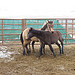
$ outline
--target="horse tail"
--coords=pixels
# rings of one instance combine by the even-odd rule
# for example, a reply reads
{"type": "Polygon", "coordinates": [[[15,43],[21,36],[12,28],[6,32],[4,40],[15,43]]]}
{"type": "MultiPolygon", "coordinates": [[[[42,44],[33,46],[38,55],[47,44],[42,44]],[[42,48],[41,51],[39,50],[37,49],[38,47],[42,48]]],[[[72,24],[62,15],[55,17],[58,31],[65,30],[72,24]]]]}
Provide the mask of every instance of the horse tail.
{"type": "Polygon", "coordinates": [[[23,35],[22,37],[23,31],[20,36],[21,43],[23,44],[23,35]]]}
{"type": "Polygon", "coordinates": [[[62,40],[63,41],[64,41],[63,37],[62,40]]]}

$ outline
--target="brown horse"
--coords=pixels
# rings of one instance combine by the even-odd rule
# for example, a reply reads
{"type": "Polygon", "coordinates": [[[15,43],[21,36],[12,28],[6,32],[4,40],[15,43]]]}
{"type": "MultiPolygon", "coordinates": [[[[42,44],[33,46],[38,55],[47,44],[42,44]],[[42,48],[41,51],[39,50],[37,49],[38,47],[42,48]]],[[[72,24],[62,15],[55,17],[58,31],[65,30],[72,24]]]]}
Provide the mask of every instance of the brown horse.
{"type": "Polygon", "coordinates": [[[51,45],[51,44],[55,44],[53,43],[57,44],[60,50],[60,55],[61,53],[61,47],[59,43],[58,44],[58,39],[61,43],[62,47],[62,55],[63,53],[63,41],[62,34],[58,31],[51,31],[50,33],[50,31],[36,30],[32,28],[30,28],[29,32],[27,37],[29,37],[26,39],[29,39],[35,36],[36,37],[39,39],[40,39],[41,43],[42,42],[39,53],[39,58],[42,54],[42,49],[45,44],[48,45],[49,45],[50,49],[52,52],[54,57],[56,57],[56,56],[51,45]]]}
{"type": "MultiPolygon", "coordinates": [[[[20,38],[23,48],[23,55],[25,55],[25,47],[27,50],[28,55],[29,54],[29,50],[27,46],[28,44],[30,49],[30,42],[33,41],[32,44],[33,52],[34,50],[34,44],[35,42],[39,42],[39,39],[36,37],[31,38],[31,40],[25,40],[27,39],[27,35],[29,31],[29,28],[26,29],[21,33],[20,38]]],[[[47,25],[49,23],[52,23],[48,21],[48,23],[46,21],[46,24],[44,24],[44,26],[40,29],[38,30],[46,30],[48,26],[47,25]]],[[[44,52],[45,54],[45,49],[43,50],[44,52]]],[[[43,46],[43,48],[44,48],[44,47],[43,46]]]]}
{"type": "MultiPolygon", "coordinates": [[[[36,30],[42,30],[49,31],[53,31],[53,21],[47,21],[49,22],[46,21],[42,28],[36,30]]],[[[39,42],[40,40],[36,37],[32,37],[31,39],[32,43],[32,48],[34,53],[35,52],[34,48],[34,44],[35,42],[39,42]]],[[[45,53],[45,48],[44,50],[45,45],[43,48],[44,55],[45,53]]],[[[41,42],[40,41],[40,43],[41,43],[41,42]]]]}

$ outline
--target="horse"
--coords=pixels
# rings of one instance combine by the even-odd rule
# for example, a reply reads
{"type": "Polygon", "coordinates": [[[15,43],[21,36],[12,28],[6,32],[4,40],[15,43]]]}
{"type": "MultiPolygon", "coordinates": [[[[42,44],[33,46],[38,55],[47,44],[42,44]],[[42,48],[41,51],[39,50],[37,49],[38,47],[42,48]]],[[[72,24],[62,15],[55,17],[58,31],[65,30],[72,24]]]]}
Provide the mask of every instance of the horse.
{"type": "Polygon", "coordinates": [[[64,53],[63,50],[63,41],[62,34],[58,31],[48,31],[40,30],[36,30],[32,28],[30,28],[28,34],[27,35],[27,39],[30,39],[35,36],[36,37],[39,39],[40,39],[41,43],[42,43],[40,48],[39,55],[39,59],[42,54],[42,49],[45,44],[48,45],[53,54],[54,57],[56,57],[56,56],[51,45],[51,44],[55,44],[54,43],[59,47],[60,53],[61,55],[61,47],[59,43],[58,44],[58,39],[61,43],[62,47],[62,55],[64,53]]]}
{"type": "MultiPolygon", "coordinates": [[[[21,33],[20,38],[23,48],[23,55],[25,55],[25,47],[27,50],[28,55],[29,53],[30,52],[31,52],[30,46],[30,42],[33,41],[32,43],[33,53],[34,51],[34,44],[35,42],[39,42],[39,39],[35,37],[31,38],[31,40],[27,40],[27,35],[29,31],[29,28],[27,28],[21,33]],[[29,49],[28,49],[27,45],[29,45],[29,49]],[[30,51],[28,50],[30,49],[30,51]]],[[[49,23],[46,22],[42,28],[38,30],[46,30],[48,26],[46,25],[49,23]]],[[[45,53],[45,49],[43,49],[44,54],[45,53]]],[[[48,22],[50,23],[49,20],[48,22]]],[[[44,47],[43,46],[43,48],[44,48],[44,47]]]]}
{"type": "MultiPolygon", "coordinates": [[[[49,31],[53,31],[53,21],[47,21],[49,22],[46,21],[44,25],[43,23],[43,27],[39,29],[36,30],[42,30],[49,31]]],[[[35,42],[39,42],[40,40],[38,38],[34,37],[31,38],[32,44],[33,53],[34,51],[35,53],[34,48],[34,44],[35,42]]],[[[45,50],[43,46],[43,51],[45,55],[45,50]]]]}
{"type": "Polygon", "coordinates": [[[28,55],[30,51],[29,50],[27,46],[28,44],[30,49],[30,44],[31,40],[26,40],[27,34],[27,33],[29,30],[29,28],[26,29],[21,33],[20,38],[22,44],[23,50],[23,55],[25,55],[25,47],[27,50],[28,55]]]}

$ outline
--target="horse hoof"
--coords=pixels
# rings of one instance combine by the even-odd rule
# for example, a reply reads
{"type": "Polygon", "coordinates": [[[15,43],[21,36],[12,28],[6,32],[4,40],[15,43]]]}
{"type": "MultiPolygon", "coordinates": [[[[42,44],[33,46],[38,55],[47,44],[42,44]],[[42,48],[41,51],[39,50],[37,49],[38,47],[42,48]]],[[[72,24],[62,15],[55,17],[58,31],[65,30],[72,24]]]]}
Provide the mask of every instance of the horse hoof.
{"type": "Polygon", "coordinates": [[[27,53],[27,57],[29,54],[30,53],[27,53]]]}
{"type": "Polygon", "coordinates": [[[43,55],[43,53],[40,54],[43,55]]]}
{"type": "Polygon", "coordinates": [[[29,56],[30,52],[30,51],[28,51],[27,53],[29,56]]]}
{"type": "Polygon", "coordinates": [[[64,52],[61,53],[64,54],[64,52]]]}
{"type": "Polygon", "coordinates": [[[25,53],[22,54],[25,55],[25,53]]]}
{"type": "Polygon", "coordinates": [[[56,55],[54,55],[54,58],[56,58],[56,55]]]}
{"type": "Polygon", "coordinates": [[[31,51],[28,52],[31,53],[31,51]]]}
{"type": "Polygon", "coordinates": [[[23,56],[26,56],[26,54],[23,54],[23,56]]]}

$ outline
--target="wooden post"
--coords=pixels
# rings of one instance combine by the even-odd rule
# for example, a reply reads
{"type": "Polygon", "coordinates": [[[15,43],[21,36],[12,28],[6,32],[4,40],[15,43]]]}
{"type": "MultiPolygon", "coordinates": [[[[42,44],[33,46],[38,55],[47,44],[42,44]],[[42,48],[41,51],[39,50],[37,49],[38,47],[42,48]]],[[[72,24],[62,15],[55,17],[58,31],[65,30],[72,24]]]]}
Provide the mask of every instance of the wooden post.
{"type": "Polygon", "coordinates": [[[3,44],[3,18],[2,20],[2,46],[3,44]]]}

